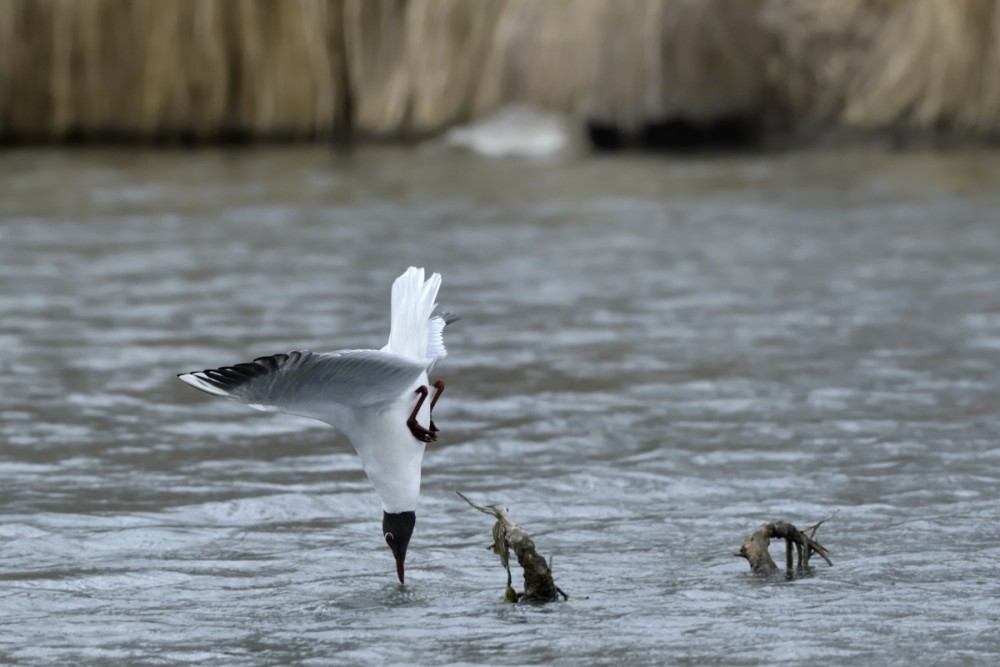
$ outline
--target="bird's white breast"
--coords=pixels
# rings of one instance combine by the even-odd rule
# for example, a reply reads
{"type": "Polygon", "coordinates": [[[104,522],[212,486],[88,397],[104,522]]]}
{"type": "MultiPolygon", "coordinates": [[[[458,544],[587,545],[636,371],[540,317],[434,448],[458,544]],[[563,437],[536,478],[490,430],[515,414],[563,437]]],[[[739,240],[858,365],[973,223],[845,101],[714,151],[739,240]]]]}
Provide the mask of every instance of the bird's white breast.
{"type": "MultiPolygon", "coordinates": [[[[420,488],[422,459],[426,445],[414,437],[406,423],[419,396],[414,391],[419,385],[427,386],[426,373],[398,400],[379,410],[359,411],[355,416],[355,423],[344,430],[355,448],[370,481],[382,500],[383,508],[386,512],[395,513],[415,510],[420,488]]],[[[418,422],[425,427],[429,426],[431,392],[425,401],[418,415],[418,422]]]]}

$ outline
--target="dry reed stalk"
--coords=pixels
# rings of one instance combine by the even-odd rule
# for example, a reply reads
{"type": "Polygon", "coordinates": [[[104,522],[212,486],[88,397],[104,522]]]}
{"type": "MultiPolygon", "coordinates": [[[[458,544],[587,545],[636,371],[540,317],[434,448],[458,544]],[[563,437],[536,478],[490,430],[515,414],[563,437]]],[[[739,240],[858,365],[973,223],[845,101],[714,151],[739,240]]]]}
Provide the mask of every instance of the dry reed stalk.
{"type": "Polygon", "coordinates": [[[347,120],[343,117],[345,82],[340,77],[342,70],[335,42],[340,32],[338,3],[321,0],[244,0],[225,4],[229,16],[228,57],[233,72],[232,93],[232,124],[235,131],[253,136],[279,135],[284,137],[299,138],[330,134],[347,120]]]}
{"type": "Polygon", "coordinates": [[[884,23],[889,10],[896,0],[812,0],[808,2],[797,0],[767,0],[762,11],[762,21],[775,39],[776,52],[766,65],[774,96],[772,114],[785,123],[805,130],[827,127],[838,122],[846,101],[849,85],[855,77],[884,23]]]}
{"type": "Polygon", "coordinates": [[[1000,37],[1000,19],[996,0],[895,0],[884,28],[858,74],[851,82],[844,118],[847,124],[864,128],[908,125],[919,130],[933,130],[950,128],[997,131],[996,120],[1000,114],[1000,75],[996,67],[999,58],[996,43],[1000,37]]]}
{"type": "Polygon", "coordinates": [[[15,132],[25,137],[44,138],[51,133],[50,110],[53,104],[53,97],[59,94],[58,82],[51,81],[48,74],[52,66],[54,46],[54,0],[40,0],[36,2],[21,1],[0,2],[0,97],[0,134],[15,132]]]}
{"type": "Polygon", "coordinates": [[[344,0],[344,39],[353,104],[355,129],[364,135],[424,135],[472,118],[472,105],[497,21],[505,3],[501,1],[481,2],[466,0],[420,0],[398,1],[344,0]]]}
{"type": "Polygon", "coordinates": [[[4,45],[0,54],[0,135],[3,134],[6,123],[6,113],[11,107],[9,101],[13,99],[12,92],[16,79],[16,73],[11,66],[14,54],[19,50],[17,25],[19,17],[20,5],[10,2],[0,2],[0,45],[4,45]]]}
{"type": "Polygon", "coordinates": [[[759,115],[765,104],[768,81],[766,64],[774,49],[770,34],[761,21],[762,0],[731,2],[727,0],[608,0],[604,5],[595,42],[597,50],[597,75],[591,87],[590,116],[626,129],[633,129],[645,122],[680,119],[696,122],[709,122],[722,117],[759,115]]]}
{"type": "Polygon", "coordinates": [[[230,124],[229,92],[229,64],[224,41],[220,37],[225,33],[227,22],[224,3],[219,0],[176,0],[172,3],[147,1],[134,4],[134,23],[144,34],[143,45],[139,47],[138,72],[133,99],[134,111],[118,121],[118,126],[140,136],[189,134],[206,141],[230,124]]]}
{"type": "Polygon", "coordinates": [[[763,98],[767,83],[766,62],[773,52],[772,38],[761,23],[761,0],[744,0],[736,4],[723,0],[675,0],[663,6],[659,31],[652,34],[648,43],[662,74],[655,79],[660,83],[658,108],[648,110],[653,117],[686,117],[698,120],[707,120],[727,116],[756,114],[765,102],[763,98]]]}
{"type": "Polygon", "coordinates": [[[987,29],[988,35],[986,51],[977,68],[980,77],[979,90],[973,107],[975,111],[969,115],[966,122],[977,132],[995,135],[1000,131],[1000,3],[993,5],[989,24],[987,29]]]}
{"type": "Polygon", "coordinates": [[[549,110],[575,116],[585,115],[598,61],[594,41],[602,29],[600,24],[607,0],[507,0],[498,18],[473,106],[475,116],[486,114],[505,104],[528,103],[549,110]]]}

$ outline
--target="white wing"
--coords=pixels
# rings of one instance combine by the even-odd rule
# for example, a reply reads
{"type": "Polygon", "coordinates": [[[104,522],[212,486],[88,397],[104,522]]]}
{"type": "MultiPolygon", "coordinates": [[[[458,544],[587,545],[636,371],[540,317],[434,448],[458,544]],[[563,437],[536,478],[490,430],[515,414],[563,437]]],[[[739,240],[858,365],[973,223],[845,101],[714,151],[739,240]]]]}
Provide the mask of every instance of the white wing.
{"type": "Polygon", "coordinates": [[[411,267],[394,281],[391,294],[391,323],[389,340],[383,351],[398,353],[422,362],[429,373],[436,363],[447,356],[447,350],[444,344],[443,331],[446,325],[460,318],[450,313],[431,315],[437,306],[435,302],[441,283],[441,275],[435,272],[426,280],[423,268],[411,267]]]}
{"type": "Polygon", "coordinates": [[[391,322],[389,340],[384,350],[405,355],[409,357],[422,360],[426,358],[429,318],[436,305],[434,301],[441,282],[440,275],[435,273],[426,282],[424,268],[410,267],[393,282],[391,293],[391,322]]]}
{"type": "Polygon", "coordinates": [[[317,419],[337,426],[338,416],[346,409],[372,407],[393,402],[401,397],[425,370],[424,364],[395,353],[371,350],[347,350],[329,353],[299,351],[258,358],[252,362],[178,375],[181,380],[205,392],[247,404],[259,410],[278,411],[317,419]]]}

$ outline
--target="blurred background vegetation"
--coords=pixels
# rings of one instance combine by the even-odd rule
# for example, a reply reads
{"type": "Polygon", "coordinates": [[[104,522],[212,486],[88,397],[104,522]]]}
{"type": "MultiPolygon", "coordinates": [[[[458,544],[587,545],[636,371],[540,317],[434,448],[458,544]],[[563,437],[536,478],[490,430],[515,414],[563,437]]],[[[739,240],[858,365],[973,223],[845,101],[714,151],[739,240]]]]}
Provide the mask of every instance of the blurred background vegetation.
{"type": "Polygon", "coordinates": [[[3,0],[0,4],[0,142],[9,143],[117,141],[202,143],[269,140],[311,141],[338,138],[415,139],[473,120],[511,103],[526,103],[567,115],[586,124],[594,141],[608,147],[621,144],[748,143],[775,140],[808,143],[846,137],[975,142],[993,140],[1000,131],[1000,8],[995,0],[164,0],[3,0]]]}

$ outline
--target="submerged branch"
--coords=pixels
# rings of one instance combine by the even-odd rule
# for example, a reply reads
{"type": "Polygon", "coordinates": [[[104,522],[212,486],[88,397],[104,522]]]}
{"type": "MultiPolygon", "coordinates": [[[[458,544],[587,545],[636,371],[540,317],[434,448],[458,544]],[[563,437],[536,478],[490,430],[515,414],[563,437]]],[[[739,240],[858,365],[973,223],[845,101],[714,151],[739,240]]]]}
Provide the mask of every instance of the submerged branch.
{"type": "Polygon", "coordinates": [[[507,574],[506,601],[535,602],[549,602],[568,597],[553,581],[550,563],[537,553],[533,541],[521,527],[510,520],[507,508],[497,505],[478,505],[460,492],[455,492],[472,507],[483,513],[493,516],[496,520],[492,530],[493,538],[492,550],[499,556],[507,574]],[[512,586],[512,577],[509,562],[509,550],[513,550],[524,575],[524,593],[516,593],[512,586]]]}
{"type": "Polygon", "coordinates": [[[779,521],[761,525],[743,543],[739,551],[733,554],[747,559],[753,572],[761,574],[770,574],[779,570],[769,553],[770,540],[774,538],[784,539],[786,543],[786,568],[790,571],[793,567],[793,545],[797,553],[799,570],[807,567],[811,556],[814,552],[824,559],[828,565],[832,566],[827,549],[814,539],[817,531],[820,526],[835,515],[835,512],[801,531],[791,524],[779,521]]]}

